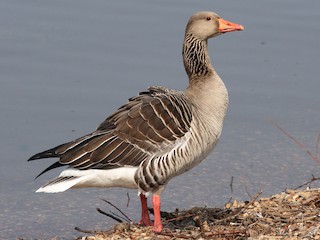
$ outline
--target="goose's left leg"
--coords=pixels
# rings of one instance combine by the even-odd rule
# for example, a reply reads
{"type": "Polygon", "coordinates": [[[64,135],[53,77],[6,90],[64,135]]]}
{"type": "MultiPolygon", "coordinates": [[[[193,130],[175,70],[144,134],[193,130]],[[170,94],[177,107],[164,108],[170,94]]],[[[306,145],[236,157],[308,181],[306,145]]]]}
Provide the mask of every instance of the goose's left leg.
{"type": "Polygon", "coordinates": [[[161,208],[160,194],[153,194],[152,199],[153,206],[154,212],[154,224],[153,231],[156,232],[161,232],[163,228],[162,221],[161,223],[160,206],[161,208]]]}

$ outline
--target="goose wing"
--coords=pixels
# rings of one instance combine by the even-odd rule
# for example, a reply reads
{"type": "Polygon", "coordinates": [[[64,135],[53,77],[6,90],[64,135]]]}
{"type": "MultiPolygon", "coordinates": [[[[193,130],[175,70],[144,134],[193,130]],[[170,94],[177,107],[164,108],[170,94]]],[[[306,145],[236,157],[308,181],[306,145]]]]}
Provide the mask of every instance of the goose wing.
{"type": "Polygon", "coordinates": [[[44,158],[58,157],[59,160],[50,166],[41,173],[38,176],[54,168],[66,165],[80,169],[109,169],[124,166],[137,166],[143,161],[155,155],[164,154],[170,151],[177,140],[181,139],[189,130],[191,124],[192,118],[191,110],[192,106],[183,93],[175,91],[162,87],[149,87],[148,91],[142,92],[137,96],[129,99],[129,101],[110,116],[92,133],[72,141],[32,156],[29,160],[34,160],[44,158]]]}

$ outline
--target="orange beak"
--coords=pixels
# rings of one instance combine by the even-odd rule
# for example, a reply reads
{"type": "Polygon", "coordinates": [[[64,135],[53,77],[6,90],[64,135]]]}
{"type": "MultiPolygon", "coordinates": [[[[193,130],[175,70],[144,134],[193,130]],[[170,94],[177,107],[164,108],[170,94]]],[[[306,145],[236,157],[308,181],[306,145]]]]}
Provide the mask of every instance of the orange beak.
{"type": "Polygon", "coordinates": [[[244,27],[242,25],[230,22],[221,18],[219,19],[218,20],[219,24],[218,31],[221,33],[229,32],[234,31],[239,31],[244,30],[244,27]]]}

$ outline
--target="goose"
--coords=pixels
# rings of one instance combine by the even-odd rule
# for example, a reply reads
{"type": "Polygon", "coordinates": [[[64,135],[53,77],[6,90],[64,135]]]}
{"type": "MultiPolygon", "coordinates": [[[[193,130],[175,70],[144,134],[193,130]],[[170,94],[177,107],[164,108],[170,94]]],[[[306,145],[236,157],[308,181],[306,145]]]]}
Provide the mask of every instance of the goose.
{"type": "Polygon", "coordinates": [[[201,162],[214,148],[220,137],[228,105],[228,93],[225,85],[211,64],[207,49],[207,40],[227,32],[244,30],[244,26],[222,19],[217,13],[204,11],[193,14],[186,27],[182,50],[183,62],[189,80],[189,84],[185,91],[177,91],[163,87],[153,86],[131,98],[122,106],[102,122],[95,131],[87,135],[34,155],[28,161],[47,158],[56,158],[60,159],[39,174],[36,178],[48,171],[63,166],[68,166],[59,176],[39,188],[36,192],[56,193],[65,191],[72,188],[82,188],[95,187],[99,188],[120,187],[138,190],[141,203],[141,225],[153,226],[153,232],[162,232],[163,226],[160,215],[160,196],[167,184],[172,178],[189,170],[201,162]],[[154,221],[150,220],[147,202],[147,196],[152,193],[152,203],[154,211],[154,221]]]}

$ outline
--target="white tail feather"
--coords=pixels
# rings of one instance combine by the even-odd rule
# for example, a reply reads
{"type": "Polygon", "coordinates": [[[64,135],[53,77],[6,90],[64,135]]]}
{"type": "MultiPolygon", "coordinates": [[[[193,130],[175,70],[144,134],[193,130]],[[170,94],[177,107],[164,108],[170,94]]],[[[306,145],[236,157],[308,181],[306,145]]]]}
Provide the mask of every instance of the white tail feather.
{"type": "Polygon", "coordinates": [[[134,175],[137,168],[135,167],[122,167],[120,168],[105,170],[92,169],[88,170],[81,170],[70,168],[63,171],[61,173],[57,179],[61,178],[65,178],[58,181],[53,180],[43,186],[36,191],[37,192],[56,193],[65,191],[71,188],[80,188],[95,187],[102,188],[115,187],[138,188],[134,180],[134,175]]]}
{"type": "Polygon", "coordinates": [[[82,178],[80,176],[79,178],[71,179],[72,180],[67,180],[60,182],[48,185],[44,185],[44,186],[39,188],[36,192],[40,192],[53,193],[63,192],[69,189],[77,184],[82,181],[82,178]]]}

